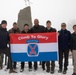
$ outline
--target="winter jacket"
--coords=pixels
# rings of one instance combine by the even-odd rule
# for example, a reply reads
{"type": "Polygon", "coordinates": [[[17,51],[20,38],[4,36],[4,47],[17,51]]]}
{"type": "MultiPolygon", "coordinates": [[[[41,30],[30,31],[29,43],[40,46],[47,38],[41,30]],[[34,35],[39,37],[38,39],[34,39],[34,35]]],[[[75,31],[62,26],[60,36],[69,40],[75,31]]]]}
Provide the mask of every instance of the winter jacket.
{"type": "Polygon", "coordinates": [[[20,32],[19,28],[15,29],[13,28],[8,31],[10,33],[20,33],[20,32]]]}
{"type": "Polygon", "coordinates": [[[28,29],[28,32],[25,32],[24,30],[20,33],[30,33],[28,29]]]}
{"type": "Polygon", "coordinates": [[[71,36],[71,50],[76,50],[76,34],[74,33],[72,33],[71,36]]]}
{"type": "Polygon", "coordinates": [[[46,27],[45,31],[48,32],[56,32],[56,29],[51,27],[52,28],[48,29],[46,27]]]}
{"type": "Polygon", "coordinates": [[[8,47],[7,46],[9,39],[9,35],[7,31],[8,30],[1,27],[0,28],[0,49],[4,49],[8,47]]]}
{"type": "Polygon", "coordinates": [[[59,32],[58,30],[59,34],[58,40],[59,44],[59,50],[69,50],[70,49],[70,45],[71,35],[70,31],[66,30],[67,29],[63,30],[61,29],[59,32]]]}
{"type": "Polygon", "coordinates": [[[45,32],[45,27],[41,25],[36,26],[38,27],[34,26],[30,29],[30,33],[41,33],[45,32]]]}

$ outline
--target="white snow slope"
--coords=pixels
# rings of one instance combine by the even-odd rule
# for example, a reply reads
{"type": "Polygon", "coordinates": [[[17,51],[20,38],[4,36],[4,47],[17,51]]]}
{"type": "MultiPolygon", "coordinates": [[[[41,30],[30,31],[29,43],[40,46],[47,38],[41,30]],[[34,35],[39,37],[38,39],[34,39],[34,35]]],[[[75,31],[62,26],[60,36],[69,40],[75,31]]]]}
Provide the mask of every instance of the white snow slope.
{"type": "MultiPolygon", "coordinates": [[[[45,70],[44,72],[39,64],[38,69],[37,71],[32,70],[34,71],[29,72],[28,69],[28,65],[26,61],[25,65],[25,69],[24,72],[20,72],[20,63],[17,63],[17,70],[15,71],[19,72],[15,74],[11,73],[13,74],[9,74],[9,70],[7,71],[5,71],[6,66],[3,66],[5,67],[1,70],[0,71],[0,75],[52,75],[51,73],[47,73],[45,70]]],[[[66,75],[72,75],[73,71],[72,59],[69,59],[69,63],[68,70],[66,75]]],[[[58,68],[59,70],[58,66],[58,62],[56,60],[55,64],[56,62],[55,73],[53,75],[65,75],[61,73],[58,73],[58,68]]]]}

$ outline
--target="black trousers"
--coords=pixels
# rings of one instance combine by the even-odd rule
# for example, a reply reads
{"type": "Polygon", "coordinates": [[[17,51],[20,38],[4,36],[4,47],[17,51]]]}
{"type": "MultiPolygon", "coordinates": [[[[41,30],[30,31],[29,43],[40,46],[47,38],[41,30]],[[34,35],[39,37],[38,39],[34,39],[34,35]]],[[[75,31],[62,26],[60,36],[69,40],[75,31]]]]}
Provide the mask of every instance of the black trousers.
{"type": "MultiPolygon", "coordinates": [[[[48,70],[50,70],[50,61],[45,61],[47,62],[42,62],[42,67],[44,70],[45,67],[45,63],[48,70]]],[[[55,61],[51,61],[51,70],[54,70],[55,68],[55,61]]]]}
{"type": "Polygon", "coordinates": [[[31,70],[32,68],[32,62],[28,62],[28,63],[29,66],[28,66],[31,70]]]}
{"type": "Polygon", "coordinates": [[[38,66],[37,62],[34,62],[34,69],[37,69],[38,67],[38,66]]]}
{"type": "MultiPolygon", "coordinates": [[[[38,67],[38,66],[37,62],[34,62],[34,69],[37,69],[38,67]]],[[[29,68],[32,68],[32,62],[27,63],[29,64],[29,68]]]]}
{"type": "MultiPolygon", "coordinates": [[[[26,62],[21,62],[21,69],[24,69],[25,63],[26,62]]],[[[17,63],[17,62],[13,62],[13,67],[15,70],[17,63]]],[[[33,63],[29,62],[28,63],[29,66],[27,67],[32,68],[32,64],[33,63]]]]}
{"type": "Polygon", "coordinates": [[[68,63],[69,51],[70,50],[59,50],[59,69],[62,69],[63,63],[63,55],[64,57],[64,69],[67,70],[68,63]]]}
{"type": "Polygon", "coordinates": [[[4,55],[2,54],[0,54],[0,67],[4,66],[3,65],[3,61],[4,55]]]}
{"type": "MultiPolygon", "coordinates": [[[[21,69],[24,69],[25,62],[21,62],[21,69]]],[[[32,64],[33,63],[29,62],[28,63],[29,66],[27,67],[32,68],[32,64]]]]}
{"type": "Polygon", "coordinates": [[[17,62],[13,62],[13,68],[16,69],[17,62]]]}
{"type": "Polygon", "coordinates": [[[14,69],[12,67],[12,60],[10,50],[9,48],[4,48],[6,49],[0,49],[0,55],[2,53],[6,55],[8,57],[9,61],[8,60],[9,65],[8,65],[10,70],[14,69]]]}

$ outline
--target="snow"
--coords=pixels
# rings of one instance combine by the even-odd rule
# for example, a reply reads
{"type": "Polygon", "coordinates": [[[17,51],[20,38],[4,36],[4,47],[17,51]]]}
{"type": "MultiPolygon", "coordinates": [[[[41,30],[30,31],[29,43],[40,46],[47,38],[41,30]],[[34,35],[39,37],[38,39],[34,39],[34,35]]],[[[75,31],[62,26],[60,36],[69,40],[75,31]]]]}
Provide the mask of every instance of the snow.
{"type": "MultiPolygon", "coordinates": [[[[28,70],[28,63],[26,61],[25,66],[24,72],[20,72],[20,63],[17,63],[17,69],[15,70],[19,73],[13,74],[14,73],[10,74],[9,74],[9,70],[7,71],[5,71],[6,66],[3,66],[5,67],[1,70],[0,71],[0,75],[47,75],[51,75],[51,73],[47,73],[45,70],[44,72],[39,64],[38,69],[37,71],[32,70],[30,73],[28,70]]],[[[72,59],[70,57],[69,62],[68,70],[66,75],[72,75],[73,71],[72,59]]],[[[59,70],[58,65],[58,61],[55,62],[56,65],[55,69],[55,73],[52,75],[64,75],[62,73],[58,73],[58,68],[59,70]]]]}

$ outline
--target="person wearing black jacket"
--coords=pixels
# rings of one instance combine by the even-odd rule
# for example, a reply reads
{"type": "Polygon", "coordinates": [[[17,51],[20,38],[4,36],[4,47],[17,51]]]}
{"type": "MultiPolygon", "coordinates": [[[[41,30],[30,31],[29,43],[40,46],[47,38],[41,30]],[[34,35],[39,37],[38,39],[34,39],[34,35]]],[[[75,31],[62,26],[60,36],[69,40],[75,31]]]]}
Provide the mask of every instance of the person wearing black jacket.
{"type": "Polygon", "coordinates": [[[59,71],[58,71],[60,74],[63,70],[63,74],[66,74],[67,70],[68,63],[68,59],[70,46],[71,35],[70,30],[69,32],[66,28],[66,24],[64,23],[62,23],[61,26],[61,30],[58,31],[59,35],[58,37],[59,47],[59,71]],[[64,63],[64,71],[63,68],[63,54],[64,56],[64,60],[65,58],[64,63]]]}
{"type": "MultiPolygon", "coordinates": [[[[51,27],[51,21],[49,19],[46,23],[46,27],[47,26],[45,30],[45,32],[48,32],[46,33],[51,32],[56,32],[56,29],[51,27]]],[[[46,71],[46,72],[50,72],[50,61],[48,61],[46,62],[42,62],[42,67],[45,71],[45,63],[46,63],[47,70],[46,71]]],[[[53,74],[54,73],[55,65],[55,61],[51,61],[51,73],[53,74]]]]}
{"type": "Polygon", "coordinates": [[[72,75],[76,75],[76,25],[74,25],[73,28],[74,31],[71,35],[71,47],[73,60],[73,64],[74,70],[72,71],[74,71],[72,75]]]}
{"type": "MultiPolygon", "coordinates": [[[[22,32],[20,33],[25,34],[30,33],[29,30],[29,25],[28,24],[24,24],[24,28],[22,32]]],[[[21,63],[21,68],[20,72],[23,72],[24,70],[24,64],[26,63],[22,62],[21,63]]],[[[31,62],[28,62],[29,67],[29,71],[32,71],[32,66],[31,62]]]]}
{"type": "MultiPolygon", "coordinates": [[[[39,25],[39,21],[40,20],[36,19],[34,21],[34,26],[30,29],[30,33],[41,33],[45,32],[45,27],[41,25],[39,25]]],[[[34,62],[34,70],[36,71],[38,67],[37,64],[37,62],[34,62]]]]}
{"type": "Polygon", "coordinates": [[[12,65],[12,60],[10,50],[7,46],[7,45],[9,41],[9,35],[6,28],[7,24],[7,21],[3,20],[1,23],[0,32],[0,55],[1,53],[6,54],[7,57],[8,55],[9,63],[9,70],[10,68],[9,73],[17,73],[13,70],[12,65]]]}

